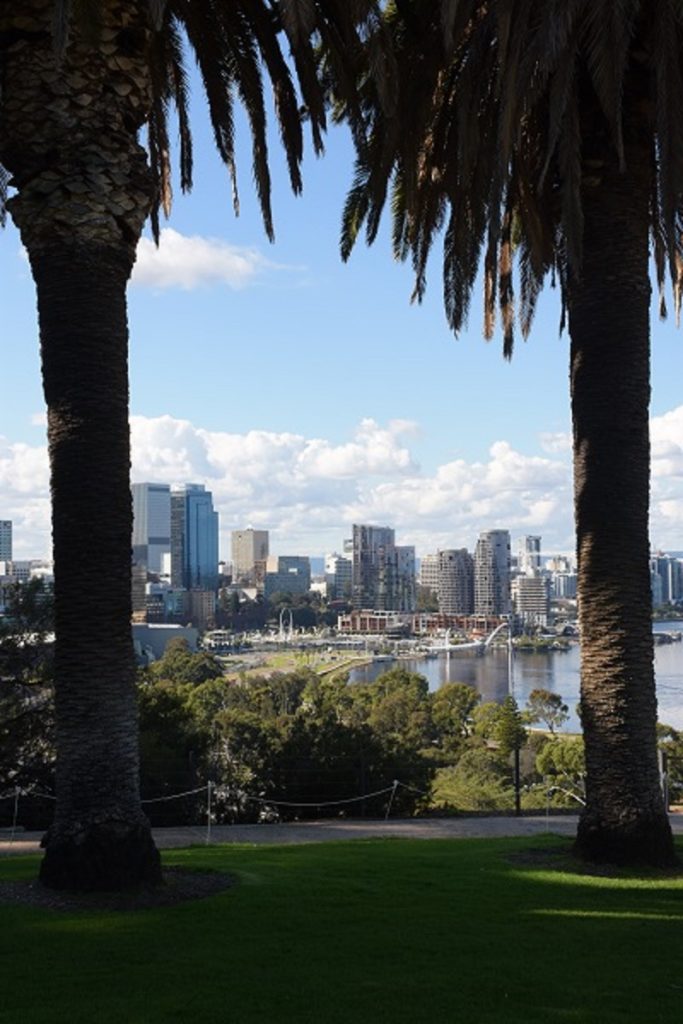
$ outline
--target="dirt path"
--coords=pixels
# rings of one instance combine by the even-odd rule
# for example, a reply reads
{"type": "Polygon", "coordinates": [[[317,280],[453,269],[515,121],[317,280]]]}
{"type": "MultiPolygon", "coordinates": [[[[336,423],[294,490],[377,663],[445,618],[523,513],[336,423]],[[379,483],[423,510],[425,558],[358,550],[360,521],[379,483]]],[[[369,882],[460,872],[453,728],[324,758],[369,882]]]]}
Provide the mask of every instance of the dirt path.
{"type": "MultiPolygon", "coordinates": [[[[576,829],[578,819],[575,815],[545,817],[538,815],[518,818],[502,816],[498,817],[476,817],[380,820],[326,820],[301,823],[213,826],[209,837],[205,826],[154,829],[154,837],[158,846],[163,849],[209,843],[214,844],[292,844],[372,838],[409,838],[413,839],[478,838],[512,836],[529,836],[546,833],[573,835],[576,829]]],[[[38,852],[41,833],[18,832],[13,839],[7,831],[0,833],[0,855],[38,852]]],[[[674,834],[683,834],[683,814],[671,814],[670,819],[674,834]]]]}

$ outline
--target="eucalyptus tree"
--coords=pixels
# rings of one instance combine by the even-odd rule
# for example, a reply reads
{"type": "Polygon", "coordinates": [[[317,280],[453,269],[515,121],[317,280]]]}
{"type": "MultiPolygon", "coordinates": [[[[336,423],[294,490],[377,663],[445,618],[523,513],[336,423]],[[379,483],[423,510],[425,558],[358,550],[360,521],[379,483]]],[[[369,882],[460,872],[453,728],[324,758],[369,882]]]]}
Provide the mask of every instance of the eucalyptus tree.
{"type": "Polygon", "coordinates": [[[141,233],[148,216],[158,237],[160,211],[168,213],[171,201],[170,116],[176,114],[180,188],[190,189],[193,169],[187,61],[193,55],[202,81],[216,146],[231,179],[236,207],[234,105],[243,104],[253,142],[253,176],[267,236],[273,238],[264,82],[270,81],[279,131],[294,192],[301,191],[302,123],[307,120],[315,150],[320,152],[325,124],[324,95],[316,80],[316,47],[323,42],[344,82],[346,64],[361,46],[356,26],[373,17],[374,3],[366,0],[4,0],[0,4],[0,193],[19,231],[36,282],[44,390],[47,405],[55,572],[55,672],[58,758],[56,816],[46,835],[41,877],[49,886],[100,889],[160,880],[159,857],[140,806],[130,598],[131,505],[130,501],[126,290],[141,233]]]}
{"type": "Polygon", "coordinates": [[[591,859],[669,864],[675,856],[658,777],[649,566],[649,441],[650,255],[665,315],[663,289],[669,268],[677,312],[680,302],[683,202],[683,2],[677,0],[395,0],[385,10],[399,74],[389,88],[369,62],[363,80],[365,113],[370,123],[344,213],[342,251],[346,258],[364,225],[368,242],[374,240],[384,205],[390,195],[395,257],[413,259],[417,300],[425,293],[427,260],[437,237],[443,237],[443,286],[446,317],[455,333],[463,329],[476,276],[483,272],[485,337],[490,338],[499,315],[507,358],[512,355],[515,326],[528,335],[538,295],[547,278],[560,289],[561,325],[569,330],[582,676],[581,715],[586,747],[587,803],[578,828],[577,851],[591,859]]]}

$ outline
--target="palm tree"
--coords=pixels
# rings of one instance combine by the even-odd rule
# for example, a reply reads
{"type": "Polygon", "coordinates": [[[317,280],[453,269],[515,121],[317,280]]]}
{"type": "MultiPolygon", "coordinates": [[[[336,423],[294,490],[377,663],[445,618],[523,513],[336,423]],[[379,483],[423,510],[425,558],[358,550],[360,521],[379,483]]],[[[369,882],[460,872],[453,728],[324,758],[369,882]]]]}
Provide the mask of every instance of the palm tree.
{"type": "Polygon", "coordinates": [[[343,82],[349,60],[361,47],[355,25],[376,15],[372,0],[131,0],[3,0],[0,4],[0,165],[0,200],[15,190],[6,205],[19,229],[37,287],[43,380],[48,413],[55,575],[55,675],[58,756],[56,816],[45,837],[41,879],[55,888],[107,889],[160,880],[159,857],[140,806],[130,595],[131,504],[130,500],[126,290],[142,228],[149,215],[157,236],[160,210],[170,209],[169,111],[177,111],[181,189],[191,188],[192,154],[185,61],[193,52],[203,82],[217,148],[231,175],[236,206],[233,111],[237,99],[247,111],[253,144],[253,173],[267,236],[273,237],[263,81],[269,77],[293,190],[301,191],[302,121],[308,120],[315,150],[320,152],[325,120],[324,96],[316,80],[316,46],[323,41],[343,82]],[[292,66],[300,86],[301,99],[293,84],[292,66]],[[284,56],[281,40],[289,46],[291,59],[284,56]]]}
{"type": "Polygon", "coordinates": [[[415,298],[423,296],[431,244],[443,228],[444,301],[448,323],[457,334],[465,322],[473,286],[483,263],[485,337],[491,338],[498,306],[507,357],[512,354],[515,323],[528,335],[537,297],[548,274],[558,284],[562,305],[561,326],[569,329],[580,619],[582,642],[582,715],[587,761],[587,805],[580,821],[575,849],[587,859],[668,865],[674,858],[672,838],[660,791],[655,736],[656,720],[649,569],[649,385],[650,245],[661,295],[668,264],[678,309],[680,301],[683,201],[683,4],[678,0],[624,0],[395,0],[387,6],[386,25],[391,34],[398,73],[392,88],[378,87],[369,64],[362,81],[369,136],[358,154],[355,177],[345,208],[342,253],[346,258],[364,224],[369,243],[374,239],[388,193],[391,198],[394,254],[401,259],[411,256],[416,275],[415,298]]]}

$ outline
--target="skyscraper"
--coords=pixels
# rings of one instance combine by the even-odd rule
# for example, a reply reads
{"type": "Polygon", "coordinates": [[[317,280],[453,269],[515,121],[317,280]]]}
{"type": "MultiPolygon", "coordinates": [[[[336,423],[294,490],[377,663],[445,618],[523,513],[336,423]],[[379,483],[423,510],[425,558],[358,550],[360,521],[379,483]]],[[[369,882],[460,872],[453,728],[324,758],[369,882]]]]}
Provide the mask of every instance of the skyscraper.
{"type": "Polygon", "coordinates": [[[352,601],[354,609],[370,609],[385,610],[391,608],[391,554],[394,548],[395,534],[393,528],[354,524],[352,528],[353,536],[352,601]]]}
{"type": "Polygon", "coordinates": [[[474,564],[474,613],[480,615],[504,615],[510,613],[510,533],[505,530],[493,530],[481,533],[475,549],[474,564]]]}
{"type": "Polygon", "coordinates": [[[212,494],[199,484],[188,484],[171,490],[171,582],[173,587],[183,587],[188,590],[194,589],[215,591],[218,586],[218,514],[213,508],[212,494]]]}
{"type": "Polygon", "coordinates": [[[411,546],[396,546],[394,529],[367,525],[353,525],[352,605],[356,609],[411,611],[415,606],[415,549],[411,546]]]}
{"type": "Polygon", "coordinates": [[[158,574],[168,570],[164,564],[168,559],[171,547],[171,496],[169,484],[138,483],[132,485],[133,511],[133,535],[132,540],[133,560],[136,565],[146,567],[147,572],[158,574]]]}
{"type": "Polygon", "coordinates": [[[474,606],[474,565],[472,557],[466,549],[449,549],[438,552],[438,591],[439,613],[453,615],[467,615],[472,613],[474,606]]]}
{"type": "Polygon", "coordinates": [[[0,561],[11,561],[13,557],[12,550],[12,521],[8,520],[0,520],[0,561]]]}

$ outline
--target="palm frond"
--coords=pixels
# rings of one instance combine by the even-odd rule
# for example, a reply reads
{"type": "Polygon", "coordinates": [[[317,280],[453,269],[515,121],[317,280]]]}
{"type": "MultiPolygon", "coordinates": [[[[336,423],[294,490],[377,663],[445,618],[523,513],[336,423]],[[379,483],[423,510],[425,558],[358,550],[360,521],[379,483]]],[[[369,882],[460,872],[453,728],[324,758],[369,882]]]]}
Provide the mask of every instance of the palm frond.
{"type": "Polygon", "coordinates": [[[0,164],[0,227],[4,227],[6,222],[6,206],[8,195],[8,187],[10,176],[4,167],[0,164]]]}
{"type": "Polygon", "coordinates": [[[622,119],[622,98],[624,81],[635,24],[642,5],[640,0],[594,0],[586,5],[582,37],[590,77],[615,145],[621,168],[624,169],[624,149],[622,119]]]}
{"type": "Polygon", "coordinates": [[[368,182],[370,171],[363,156],[359,156],[355,162],[354,178],[352,186],[347,195],[342,214],[342,222],[340,246],[342,260],[346,262],[349,258],[366,217],[369,203],[368,182]]]}

